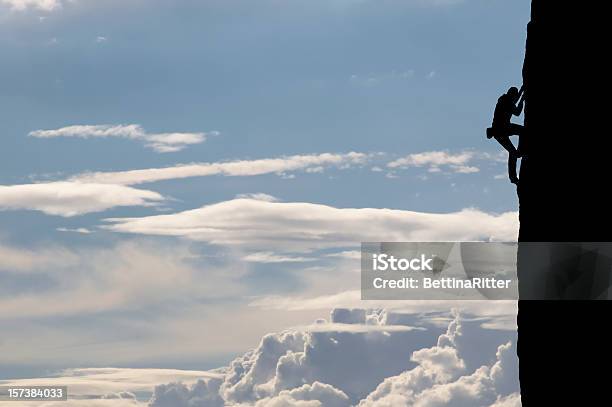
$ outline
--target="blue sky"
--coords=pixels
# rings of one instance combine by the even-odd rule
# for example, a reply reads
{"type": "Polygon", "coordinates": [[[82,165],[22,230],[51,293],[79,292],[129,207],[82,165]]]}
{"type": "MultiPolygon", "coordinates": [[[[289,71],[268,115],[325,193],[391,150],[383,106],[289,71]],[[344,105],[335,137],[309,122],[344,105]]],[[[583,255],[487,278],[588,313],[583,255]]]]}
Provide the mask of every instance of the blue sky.
{"type": "Polygon", "coordinates": [[[0,266],[0,301],[10,310],[0,317],[16,330],[0,346],[13,353],[18,343],[31,359],[12,358],[11,368],[112,364],[185,367],[190,362],[210,365],[244,349],[267,330],[303,322],[325,310],[265,311],[249,305],[254,297],[272,295],[318,296],[355,288],[349,272],[320,272],[352,267],[330,254],[348,252],[363,238],[374,238],[393,225],[404,227],[398,237],[449,239],[495,237],[496,227],[510,228],[501,214],[516,211],[517,202],[497,146],[484,137],[497,98],[509,85],[519,85],[530,1],[474,0],[340,0],[182,1],[140,0],[99,2],[80,0],[72,2],[0,0],[0,134],[2,138],[0,185],[20,188],[0,189],[0,244],[5,260],[0,266]],[[88,181],[94,185],[76,198],[66,198],[67,191],[80,191],[86,173],[164,168],[193,163],[224,163],[242,160],[243,174],[197,176],[133,183],[88,181]],[[150,146],[154,137],[171,133],[186,133],[203,141],[180,145],[179,151],[161,152],[150,146]],[[61,137],[59,129],[72,126],[139,125],[129,136],[123,127],[108,137],[95,137],[93,126],[61,137]],[[410,213],[457,214],[468,207],[478,213],[453,220],[433,218],[431,230],[410,218],[410,213]],[[225,316],[257,327],[224,345],[225,316]],[[165,340],[180,341],[194,325],[207,327],[204,332],[184,342],[184,353],[163,351],[165,340]],[[345,208],[397,209],[407,224],[384,212],[360,213],[355,222],[345,208]],[[283,169],[253,175],[253,160],[276,159],[283,169]],[[58,355],[42,358],[35,336],[38,329],[48,334],[47,343],[58,355]],[[159,274],[140,290],[134,287],[152,271],[159,274]],[[34,300],[58,306],[37,314],[34,300]],[[78,213],[49,209],[50,202],[62,208],[78,207],[78,213]],[[218,205],[195,215],[183,212],[214,204],[218,205]],[[428,233],[406,232],[415,221],[428,233]],[[264,194],[242,202],[233,199],[242,194],[264,194]],[[47,137],[34,137],[36,130],[58,130],[47,137]],[[464,235],[452,229],[463,224],[474,228],[464,235]],[[97,291],[104,306],[88,304],[97,291]],[[478,221],[495,220],[480,233],[478,221]],[[286,223],[294,209],[301,222],[286,223]],[[221,291],[210,290],[213,281],[223,286],[221,291]],[[320,240],[304,244],[312,232],[320,240]],[[218,235],[200,229],[218,227],[218,235]],[[118,292],[114,284],[133,288],[118,292]],[[383,219],[371,226],[367,219],[383,219]],[[40,183],[52,183],[42,191],[40,183]]]}

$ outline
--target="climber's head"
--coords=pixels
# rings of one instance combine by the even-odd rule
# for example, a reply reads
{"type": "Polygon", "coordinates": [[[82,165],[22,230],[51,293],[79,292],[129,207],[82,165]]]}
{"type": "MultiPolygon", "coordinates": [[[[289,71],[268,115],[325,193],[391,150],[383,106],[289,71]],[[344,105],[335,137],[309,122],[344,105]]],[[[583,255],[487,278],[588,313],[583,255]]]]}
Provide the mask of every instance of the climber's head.
{"type": "Polygon", "coordinates": [[[520,96],[519,94],[519,90],[515,87],[510,87],[507,92],[507,95],[511,98],[513,102],[517,102],[520,96]]]}

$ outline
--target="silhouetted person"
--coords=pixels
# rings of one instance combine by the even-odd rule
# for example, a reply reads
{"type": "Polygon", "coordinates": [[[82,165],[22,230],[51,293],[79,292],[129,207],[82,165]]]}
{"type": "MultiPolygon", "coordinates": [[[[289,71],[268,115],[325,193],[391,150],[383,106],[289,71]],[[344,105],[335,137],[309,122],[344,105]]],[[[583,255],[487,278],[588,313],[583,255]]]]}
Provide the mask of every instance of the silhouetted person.
{"type": "Polygon", "coordinates": [[[524,88],[522,87],[520,91],[515,87],[511,87],[508,91],[499,98],[494,112],[492,127],[487,129],[487,138],[494,138],[509,152],[508,165],[508,172],[510,180],[513,184],[518,184],[518,179],[516,169],[517,159],[522,155],[513,144],[509,138],[514,135],[521,136],[524,128],[522,125],[516,124],[511,122],[512,115],[518,116],[522,113],[524,102],[524,88]]]}

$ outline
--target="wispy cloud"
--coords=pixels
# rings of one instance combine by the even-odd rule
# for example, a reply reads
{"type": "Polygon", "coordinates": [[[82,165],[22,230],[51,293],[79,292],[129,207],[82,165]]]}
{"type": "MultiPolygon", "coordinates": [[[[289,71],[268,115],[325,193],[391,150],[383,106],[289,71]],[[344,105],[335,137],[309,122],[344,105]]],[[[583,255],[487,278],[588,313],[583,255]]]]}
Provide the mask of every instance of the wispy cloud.
{"type": "Polygon", "coordinates": [[[63,1],[61,0],[0,0],[0,4],[5,4],[15,10],[24,10],[30,8],[36,9],[44,11],[51,11],[62,7],[63,1]]]}
{"type": "MultiPolygon", "coordinates": [[[[65,370],[46,378],[21,379],[4,381],[2,385],[25,386],[68,386],[70,390],[70,398],[75,399],[73,404],[60,404],[72,406],[145,406],[145,403],[141,403],[134,399],[134,393],[151,392],[155,385],[168,381],[174,382],[178,381],[191,384],[200,379],[217,379],[223,376],[214,372],[167,369],[140,369],[118,368],[78,368],[65,370]]],[[[31,405],[41,406],[40,402],[35,402],[31,405]]]]}
{"type": "Polygon", "coordinates": [[[477,153],[472,151],[465,151],[457,153],[452,153],[445,151],[429,151],[420,153],[410,154],[402,158],[389,162],[386,167],[393,169],[415,167],[423,167],[427,168],[429,172],[440,172],[445,170],[457,173],[471,173],[478,172],[479,168],[471,164],[474,159],[478,157],[477,153]]]}
{"type": "Polygon", "coordinates": [[[315,260],[314,258],[310,258],[298,256],[282,255],[276,254],[272,252],[256,252],[243,257],[243,261],[244,260],[248,262],[263,263],[289,263],[306,262],[315,260]]]}
{"type": "Polygon", "coordinates": [[[67,232],[83,234],[90,234],[93,232],[92,231],[86,228],[70,228],[60,227],[55,229],[58,231],[63,232],[67,232]]]}
{"type": "Polygon", "coordinates": [[[240,194],[236,195],[236,198],[240,199],[244,198],[245,199],[251,199],[264,201],[271,202],[275,202],[279,200],[275,197],[271,195],[263,193],[247,193],[245,194],[240,194]]]}
{"type": "Polygon", "coordinates": [[[344,154],[325,153],[312,155],[298,155],[275,158],[206,163],[185,164],[162,168],[156,168],[111,172],[96,172],[80,174],[71,178],[72,181],[129,185],[183,178],[219,175],[230,176],[252,176],[268,174],[285,174],[292,171],[304,171],[310,168],[335,166],[340,168],[344,168],[365,163],[369,155],[363,153],[352,152],[344,154]]]}
{"type": "Polygon", "coordinates": [[[78,257],[71,251],[65,248],[57,246],[48,247],[26,248],[22,248],[4,244],[0,241],[0,270],[6,271],[25,273],[31,273],[47,271],[51,268],[69,267],[78,264],[78,257]]]}
{"type": "Polygon", "coordinates": [[[16,315],[22,318],[58,315],[80,315],[115,310],[138,309],[144,307],[162,304],[166,301],[181,298],[188,301],[205,296],[212,299],[221,296],[239,293],[244,288],[229,285],[228,281],[242,272],[234,262],[226,267],[232,267],[232,274],[223,266],[207,266],[205,279],[194,263],[194,256],[188,244],[175,244],[170,247],[160,244],[132,240],[118,243],[107,248],[69,248],[60,246],[46,247],[42,246],[34,250],[0,244],[0,254],[7,257],[0,259],[0,270],[15,273],[36,273],[42,280],[50,282],[50,286],[37,287],[23,291],[17,287],[10,294],[0,297],[0,307],[3,311],[0,320],[16,315]]]}
{"type": "Polygon", "coordinates": [[[394,71],[382,73],[358,74],[352,74],[349,79],[350,83],[357,86],[363,86],[367,87],[374,86],[387,82],[396,82],[413,78],[416,72],[412,69],[408,69],[406,70],[394,71]]]}
{"type": "Polygon", "coordinates": [[[361,258],[361,252],[356,250],[346,250],[348,251],[343,251],[335,253],[328,254],[327,257],[336,258],[346,259],[351,260],[360,260],[361,258]]]}
{"type": "Polygon", "coordinates": [[[270,202],[248,199],[236,199],[173,214],[132,218],[107,219],[111,224],[103,227],[118,232],[151,235],[178,236],[219,245],[238,245],[258,251],[267,251],[271,246],[277,251],[307,251],[320,248],[339,247],[353,247],[364,241],[415,241],[516,240],[518,221],[516,213],[490,214],[474,209],[465,209],[461,211],[443,214],[372,208],[337,208],[324,205],[301,202],[288,203],[270,202]]]}
{"type": "Polygon", "coordinates": [[[130,124],[128,125],[74,125],[52,130],[36,130],[29,133],[29,136],[39,138],[75,137],[80,138],[107,138],[112,137],[129,139],[142,141],[148,147],[159,153],[177,152],[190,145],[199,144],[204,142],[208,136],[218,135],[220,133],[215,131],[206,133],[202,132],[193,133],[189,132],[148,133],[139,124],[130,124]]]}
{"type": "Polygon", "coordinates": [[[70,217],[93,212],[98,212],[120,206],[152,206],[164,200],[163,196],[153,191],[138,189],[121,185],[84,183],[76,182],[51,182],[49,183],[13,185],[9,186],[0,186],[0,210],[35,210],[51,215],[70,217]]]}

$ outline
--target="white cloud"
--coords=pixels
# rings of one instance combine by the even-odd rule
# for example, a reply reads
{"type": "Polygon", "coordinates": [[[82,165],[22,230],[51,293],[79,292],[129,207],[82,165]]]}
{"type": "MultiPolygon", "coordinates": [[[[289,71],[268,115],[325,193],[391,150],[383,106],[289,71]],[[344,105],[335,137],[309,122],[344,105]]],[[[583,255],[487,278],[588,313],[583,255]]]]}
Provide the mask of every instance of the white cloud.
{"type": "Polygon", "coordinates": [[[301,295],[287,296],[265,296],[254,299],[250,304],[252,307],[261,308],[268,311],[277,310],[288,310],[292,311],[305,310],[326,310],[334,308],[353,309],[361,307],[367,307],[373,309],[386,309],[390,312],[383,314],[384,318],[401,318],[401,315],[408,314],[436,312],[443,312],[452,308],[458,308],[463,312],[481,316],[483,320],[483,326],[493,329],[498,329],[512,331],[517,329],[516,322],[517,302],[509,300],[498,301],[478,300],[461,302],[460,306],[456,300],[419,300],[393,301],[361,300],[361,293],[360,289],[356,289],[309,297],[301,295]]]}
{"type": "Polygon", "coordinates": [[[333,166],[343,168],[364,163],[368,159],[368,154],[353,152],[345,154],[324,153],[315,155],[297,155],[284,157],[253,160],[244,160],[224,162],[200,163],[177,165],[172,167],[144,169],[113,172],[97,172],[80,174],[71,179],[83,182],[105,183],[129,185],[167,180],[194,177],[219,175],[230,176],[252,176],[268,174],[282,174],[292,171],[303,171],[309,168],[325,166],[333,166]]]}
{"type": "MultiPolygon", "coordinates": [[[[431,407],[461,407],[465,406],[482,407],[490,407],[503,401],[516,400],[518,393],[517,373],[512,359],[516,358],[510,342],[499,346],[496,355],[497,359],[492,366],[484,365],[469,375],[462,376],[454,380],[446,380],[441,377],[435,377],[432,384],[423,389],[418,381],[421,377],[414,377],[418,368],[396,377],[388,379],[366,400],[360,403],[360,407],[414,406],[431,407]],[[502,387],[511,388],[514,392],[509,394],[503,392],[502,387]],[[513,376],[504,381],[497,375],[504,375],[513,376]]],[[[419,367],[423,367],[428,370],[422,363],[419,367]]]]}
{"type": "Polygon", "coordinates": [[[147,407],[146,403],[134,399],[124,398],[119,399],[117,398],[87,398],[85,399],[70,399],[61,402],[53,401],[42,402],[38,401],[32,402],[19,402],[19,407],[147,407]]]}
{"type": "Polygon", "coordinates": [[[440,172],[444,169],[457,173],[471,173],[478,172],[479,168],[469,164],[479,155],[472,151],[465,151],[458,153],[450,153],[446,151],[431,151],[419,153],[411,154],[399,159],[392,161],[386,165],[390,168],[426,167],[429,172],[440,172]]]}
{"type": "Polygon", "coordinates": [[[245,199],[251,199],[264,201],[271,202],[275,202],[279,200],[275,197],[271,195],[263,193],[248,193],[246,194],[240,194],[236,195],[236,198],[240,199],[244,198],[245,199]]]}
{"type": "Polygon", "coordinates": [[[274,397],[263,399],[256,403],[254,407],[350,407],[350,401],[347,395],[342,391],[337,389],[332,386],[315,381],[313,384],[304,384],[303,386],[295,388],[291,390],[284,390],[274,397]]]}
{"type": "Polygon", "coordinates": [[[518,388],[517,360],[510,341],[504,342],[497,347],[496,360],[492,365],[477,366],[488,359],[476,357],[481,351],[473,352],[475,335],[482,334],[473,325],[464,332],[463,321],[458,316],[449,325],[447,332],[440,336],[436,346],[413,352],[411,360],[419,365],[397,376],[388,378],[383,382],[365,399],[360,402],[359,407],[420,406],[424,407],[461,406],[488,407],[502,399],[514,395],[518,388]],[[474,371],[469,366],[476,366],[474,371]]]}
{"type": "Polygon", "coordinates": [[[501,397],[493,404],[489,407],[522,407],[521,396],[520,398],[520,393],[517,392],[512,394],[505,397],[501,397]]]}
{"type": "Polygon", "coordinates": [[[86,228],[70,228],[60,227],[55,229],[58,231],[63,232],[69,232],[83,234],[90,234],[93,232],[92,231],[86,228]]]}
{"type": "Polygon", "coordinates": [[[397,83],[414,77],[415,71],[411,69],[404,70],[394,70],[389,72],[385,72],[365,74],[352,74],[349,79],[349,82],[354,85],[366,87],[372,87],[387,82],[397,83]]]}
{"type": "Polygon", "coordinates": [[[71,251],[61,247],[40,247],[33,249],[26,249],[0,243],[0,271],[23,272],[30,272],[45,271],[50,268],[61,267],[69,267],[78,264],[79,258],[71,251]]]}
{"type": "Polygon", "coordinates": [[[310,258],[305,257],[284,255],[275,254],[272,252],[256,252],[243,257],[243,261],[244,260],[248,262],[263,263],[291,263],[312,261],[316,259],[310,258]]]}
{"type": "Polygon", "coordinates": [[[224,407],[224,403],[219,394],[219,386],[223,383],[221,379],[212,378],[214,379],[199,380],[192,386],[188,386],[180,382],[171,383],[166,385],[160,385],[155,387],[153,396],[149,404],[152,407],[194,407],[198,406],[217,407],[224,407]]]}
{"type": "Polygon", "coordinates": [[[472,166],[460,166],[455,168],[454,167],[454,171],[458,173],[465,174],[475,173],[480,171],[478,167],[472,166]]]}
{"type": "Polygon", "coordinates": [[[153,206],[165,199],[159,193],[147,190],[136,189],[128,186],[116,185],[73,182],[49,182],[51,183],[28,184],[5,186],[0,186],[0,210],[36,210],[51,215],[70,217],[93,212],[98,212],[120,206],[153,206]]]}
{"type": "Polygon", "coordinates": [[[339,258],[353,260],[360,260],[361,258],[361,251],[351,250],[349,251],[343,251],[329,254],[327,257],[335,258],[339,258]]]}
{"type": "MultiPolygon", "coordinates": [[[[190,145],[203,143],[208,136],[218,135],[218,132],[181,133],[177,132],[167,133],[147,133],[139,124],[130,124],[128,125],[74,125],[52,130],[38,130],[30,132],[28,136],[39,138],[73,137],[84,138],[104,138],[111,137],[124,138],[142,141],[148,147],[159,153],[175,152],[181,150],[190,145]]],[[[98,37],[96,42],[105,42],[106,38],[102,37],[98,37]]]]}
{"type": "Polygon", "coordinates": [[[102,406],[142,406],[146,405],[134,399],[134,393],[152,393],[153,388],[158,384],[171,381],[176,382],[180,381],[189,384],[205,380],[219,380],[224,376],[220,373],[169,369],[141,369],[119,368],[80,368],[65,370],[49,377],[29,379],[7,380],[0,380],[0,386],[68,386],[71,402],[51,402],[44,404],[37,402],[30,404],[18,404],[28,406],[65,406],[93,407],[102,406]]]}
{"type": "MultiPolygon", "coordinates": [[[[348,399],[354,403],[374,389],[378,383],[393,372],[400,372],[408,367],[410,351],[419,349],[430,341],[431,334],[423,329],[415,329],[408,326],[381,326],[357,324],[332,323],[320,323],[305,327],[294,328],[278,334],[269,334],[264,337],[257,348],[234,360],[225,371],[225,376],[218,393],[226,405],[237,405],[276,406],[288,401],[320,401],[304,405],[320,406],[323,399],[337,404],[321,404],[324,406],[349,406],[348,399]]],[[[154,402],[150,405],[157,407],[175,405],[171,404],[158,404],[154,402]]],[[[194,406],[205,406],[192,400],[194,406]]]]}
{"type": "Polygon", "coordinates": [[[363,407],[434,406],[514,407],[517,398],[518,380],[516,356],[512,350],[513,332],[488,330],[466,317],[460,317],[458,313],[446,324],[446,330],[432,327],[417,329],[411,328],[411,324],[427,324],[433,317],[413,314],[403,318],[381,318],[387,311],[337,310],[332,313],[332,323],[321,321],[311,326],[293,328],[278,334],[268,334],[261,341],[258,347],[235,359],[223,370],[224,376],[220,381],[196,384],[189,386],[177,383],[158,386],[149,407],[211,407],[232,405],[243,407],[346,407],[356,404],[363,407]],[[489,340],[483,346],[481,339],[484,335],[489,340]],[[389,325],[391,319],[402,325],[389,325]],[[489,363],[493,355],[495,362],[489,363]]]}
{"type": "Polygon", "coordinates": [[[0,307],[3,311],[0,319],[17,315],[22,318],[86,314],[114,310],[136,309],[180,298],[186,301],[203,296],[212,299],[226,295],[235,295],[242,292],[242,287],[220,283],[238,277],[241,272],[237,266],[232,269],[233,274],[228,276],[227,270],[222,267],[206,267],[206,279],[200,274],[204,271],[192,263],[194,257],[187,245],[166,245],[146,242],[125,241],[104,249],[63,249],[59,247],[34,251],[0,245],[0,255],[5,255],[0,260],[0,270],[19,272],[35,272],[46,275],[41,281],[49,281],[50,287],[23,292],[19,291],[0,297],[0,307]]]}
{"type": "Polygon", "coordinates": [[[67,385],[74,398],[68,403],[49,403],[48,406],[67,405],[71,407],[144,406],[143,397],[151,397],[148,407],[347,407],[351,406],[370,407],[422,406],[427,407],[457,406],[490,407],[519,407],[517,359],[512,344],[515,340],[516,331],[483,328],[482,316],[430,312],[398,314],[390,310],[336,309],[331,314],[330,323],[320,319],[313,325],[301,326],[265,335],[257,347],[234,359],[228,366],[209,371],[186,371],[163,369],[123,369],[113,368],[69,369],[51,377],[0,381],[3,386],[67,385]],[[134,399],[134,394],[139,395],[140,401],[134,399]]]}
{"type": "Polygon", "coordinates": [[[62,0],[0,0],[0,3],[5,4],[15,10],[24,10],[30,8],[32,8],[44,11],[51,11],[60,8],[63,4],[62,0]]]}
{"type": "Polygon", "coordinates": [[[457,241],[488,240],[515,241],[517,236],[518,222],[517,213],[490,214],[474,209],[467,209],[457,212],[442,214],[385,209],[365,208],[341,208],[309,203],[283,203],[244,199],[236,199],[178,213],[136,218],[122,218],[106,219],[112,224],[103,227],[118,232],[151,235],[174,236],[221,245],[236,245],[255,250],[266,251],[272,247],[277,251],[306,251],[322,248],[358,246],[361,241],[457,241]]]}

